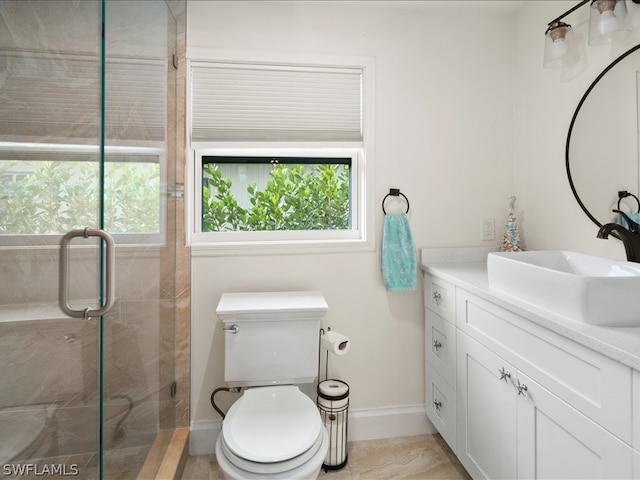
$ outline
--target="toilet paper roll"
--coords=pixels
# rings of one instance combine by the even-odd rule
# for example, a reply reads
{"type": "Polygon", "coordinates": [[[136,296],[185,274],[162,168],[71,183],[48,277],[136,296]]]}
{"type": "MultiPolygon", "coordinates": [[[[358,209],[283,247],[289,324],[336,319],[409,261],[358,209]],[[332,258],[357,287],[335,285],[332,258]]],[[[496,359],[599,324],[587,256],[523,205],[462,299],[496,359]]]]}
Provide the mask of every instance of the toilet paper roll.
{"type": "Polygon", "coordinates": [[[346,453],[346,448],[332,448],[328,449],[327,454],[325,458],[324,464],[330,466],[336,466],[341,464],[345,461],[347,452],[346,453]]]}
{"type": "Polygon", "coordinates": [[[347,406],[349,399],[345,398],[340,400],[335,400],[318,397],[318,404],[326,410],[326,411],[337,410],[341,409],[347,406]]]}
{"type": "Polygon", "coordinates": [[[345,355],[349,351],[350,347],[350,339],[346,336],[340,333],[330,330],[321,336],[321,344],[323,348],[336,355],[345,355]]]}
{"type": "Polygon", "coordinates": [[[337,465],[343,462],[346,457],[347,442],[346,433],[346,425],[343,421],[338,423],[334,422],[329,423],[325,422],[325,427],[329,433],[330,441],[329,448],[325,460],[325,465],[337,465]]]}
{"type": "Polygon", "coordinates": [[[338,380],[332,379],[320,382],[318,386],[318,391],[324,398],[329,399],[339,399],[344,397],[348,397],[349,387],[345,382],[338,380]]]}

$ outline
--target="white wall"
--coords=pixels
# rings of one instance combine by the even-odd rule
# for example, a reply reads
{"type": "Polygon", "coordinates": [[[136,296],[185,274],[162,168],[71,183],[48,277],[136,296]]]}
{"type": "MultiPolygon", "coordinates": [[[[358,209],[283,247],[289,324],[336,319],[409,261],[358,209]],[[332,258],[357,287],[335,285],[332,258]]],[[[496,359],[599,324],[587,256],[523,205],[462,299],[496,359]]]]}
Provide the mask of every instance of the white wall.
{"type": "MultiPolygon", "coordinates": [[[[597,226],[582,212],[570,189],[565,168],[565,143],[572,116],[583,94],[596,77],[613,59],[640,41],[640,28],[624,42],[603,46],[587,46],[589,9],[586,5],[563,20],[572,25],[575,32],[582,36],[586,69],[575,78],[563,80],[560,71],[542,68],[544,33],[547,23],[574,6],[576,2],[548,2],[530,1],[516,16],[514,24],[515,84],[515,150],[516,190],[522,211],[522,232],[530,249],[566,249],[610,257],[625,259],[623,244],[615,239],[603,240],[596,238],[597,226]]],[[[640,6],[628,1],[629,17],[637,26],[640,6]]],[[[605,158],[601,168],[607,169],[610,165],[605,158]]],[[[598,178],[593,178],[593,185],[597,186],[598,178]]]]}
{"type": "Polygon", "coordinates": [[[380,203],[390,187],[399,187],[411,202],[410,218],[416,247],[487,245],[479,240],[482,217],[496,218],[496,245],[501,239],[501,225],[507,213],[507,197],[514,193],[513,150],[513,81],[511,33],[502,18],[484,13],[459,11],[455,13],[431,9],[431,2],[418,3],[416,8],[375,5],[365,2],[225,2],[188,0],[187,47],[375,56],[376,81],[375,104],[375,200],[377,248],[375,252],[340,254],[192,258],[192,423],[217,420],[208,398],[214,387],[223,386],[223,337],[214,310],[222,292],[287,289],[319,289],[325,294],[330,308],[323,325],[350,335],[353,345],[348,355],[333,361],[333,375],[351,384],[350,410],[414,406],[424,404],[424,342],[422,291],[403,293],[386,293],[381,276],[379,248],[382,218],[380,203]]]}

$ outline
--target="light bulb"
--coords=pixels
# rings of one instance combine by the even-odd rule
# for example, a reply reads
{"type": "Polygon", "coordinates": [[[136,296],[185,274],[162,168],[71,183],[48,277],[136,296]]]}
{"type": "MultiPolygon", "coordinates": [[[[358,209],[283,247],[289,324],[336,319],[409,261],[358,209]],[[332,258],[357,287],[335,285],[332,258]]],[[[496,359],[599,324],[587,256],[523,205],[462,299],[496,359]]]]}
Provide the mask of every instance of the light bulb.
{"type": "Polygon", "coordinates": [[[619,22],[617,18],[612,10],[606,10],[601,13],[599,22],[598,23],[598,30],[601,35],[608,34],[615,31],[619,28],[619,22]]]}
{"type": "Polygon", "coordinates": [[[553,21],[545,33],[545,41],[543,67],[548,68],[552,68],[563,64],[571,55],[574,48],[573,32],[570,25],[564,23],[559,21],[553,21]]]}
{"type": "Polygon", "coordinates": [[[568,48],[564,38],[559,38],[552,42],[551,47],[551,53],[553,58],[559,58],[564,56],[567,52],[568,48]]]}

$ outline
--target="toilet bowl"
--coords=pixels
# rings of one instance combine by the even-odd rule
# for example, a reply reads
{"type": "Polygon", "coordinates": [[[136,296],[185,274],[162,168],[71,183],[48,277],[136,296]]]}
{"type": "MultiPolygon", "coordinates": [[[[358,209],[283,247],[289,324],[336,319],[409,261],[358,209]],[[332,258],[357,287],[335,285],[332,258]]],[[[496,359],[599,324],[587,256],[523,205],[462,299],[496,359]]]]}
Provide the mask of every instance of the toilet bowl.
{"type": "Polygon", "coordinates": [[[226,479],[313,479],[317,478],[329,447],[329,439],[328,434],[322,423],[318,408],[311,399],[300,391],[297,386],[287,385],[250,388],[232,405],[224,420],[216,445],[216,460],[226,479]]]}

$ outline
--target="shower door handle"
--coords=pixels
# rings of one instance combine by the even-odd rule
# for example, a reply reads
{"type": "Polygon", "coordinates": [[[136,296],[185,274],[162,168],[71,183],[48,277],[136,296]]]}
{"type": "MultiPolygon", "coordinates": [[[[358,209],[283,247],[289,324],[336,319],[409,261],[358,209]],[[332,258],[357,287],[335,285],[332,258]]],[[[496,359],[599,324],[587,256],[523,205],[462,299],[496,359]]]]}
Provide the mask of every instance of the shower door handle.
{"type": "Polygon", "coordinates": [[[69,231],[61,240],[59,267],[59,304],[62,311],[67,315],[74,318],[82,318],[86,319],[104,315],[112,308],[115,299],[114,295],[115,289],[115,245],[113,237],[105,231],[100,229],[92,229],[86,228],[69,231]],[[105,254],[104,258],[105,274],[105,289],[104,302],[100,308],[93,310],[88,307],[82,310],[72,309],[69,304],[68,291],[68,278],[69,274],[68,255],[68,246],[72,239],[77,237],[89,238],[92,237],[100,237],[105,243],[105,254]]]}

